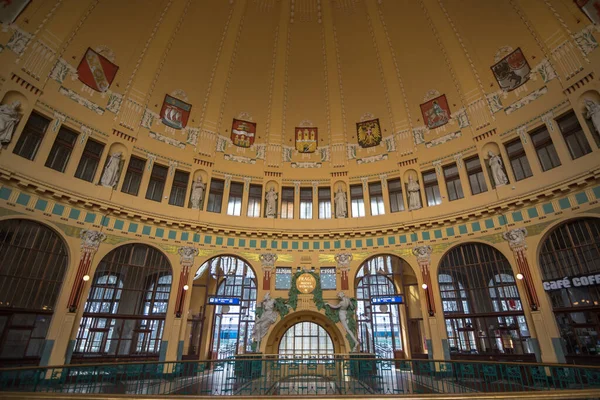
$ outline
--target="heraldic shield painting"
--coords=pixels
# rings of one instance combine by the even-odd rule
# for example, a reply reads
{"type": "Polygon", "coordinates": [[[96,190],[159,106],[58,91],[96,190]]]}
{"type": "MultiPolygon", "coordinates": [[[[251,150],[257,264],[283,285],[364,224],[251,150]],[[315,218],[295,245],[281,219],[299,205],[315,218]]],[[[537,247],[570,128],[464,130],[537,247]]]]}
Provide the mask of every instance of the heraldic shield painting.
{"type": "Polygon", "coordinates": [[[190,115],[191,105],[169,95],[166,95],[160,112],[160,116],[164,124],[175,129],[182,129],[186,127],[190,115]]]}
{"type": "Polygon", "coordinates": [[[231,140],[236,146],[248,148],[254,143],[256,130],[256,123],[235,119],[233,119],[231,134],[231,140]]]}
{"type": "Polygon", "coordinates": [[[312,153],[316,151],[318,140],[318,128],[314,127],[296,127],[295,130],[296,146],[296,150],[301,153],[312,153]]]}
{"type": "Polygon", "coordinates": [[[379,119],[374,119],[357,123],[357,132],[358,142],[361,147],[366,148],[375,146],[380,144],[382,138],[382,134],[380,128],[379,119]]]}
{"type": "Polygon", "coordinates": [[[422,104],[420,106],[425,124],[429,129],[433,129],[444,125],[448,123],[450,119],[450,111],[448,103],[445,95],[441,95],[422,104]]]}
{"type": "Polygon", "coordinates": [[[521,86],[529,80],[530,71],[530,67],[520,48],[518,48],[491,67],[495,77],[500,87],[504,91],[509,92],[521,86]]]}
{"type": "Polygon", "coordinates": [[[30,2],[32,0],[2,0],[0,3],[0,23],[5,24],[9,24],[13,23],[30,2]]]}
{"type": "Polygon", "coordinates": [[[106,58],[90,48],[88,48],[77,69],[79,80],[89,87],[99,92],[105,92],[108,90],[114,79],[119,67],[106,58]]]}

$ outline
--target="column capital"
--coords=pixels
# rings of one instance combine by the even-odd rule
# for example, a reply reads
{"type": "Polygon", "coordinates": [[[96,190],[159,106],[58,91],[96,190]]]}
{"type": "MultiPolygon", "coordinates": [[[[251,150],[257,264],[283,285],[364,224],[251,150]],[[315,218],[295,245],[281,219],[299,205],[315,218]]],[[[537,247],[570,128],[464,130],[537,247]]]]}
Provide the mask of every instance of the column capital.
{"type": "Polygon", "coordinates": [[[347,252],[341,252],[335,255],[335,259],[338,268],[348,270],[351,262],[353,260],[353,256],[351,253],[347,252]]]}
{"type": "Polygon", "coordinates": [[[525,238],[527,235],[527,229],[523,227],[519,228],[515,228],[506,232],[502,235],[505,240],[508,241],[510,247],[512,251],[518,252],[527,249],[525,238]]]}
{"type": "Polygon", "coordinates": [[[260,254],[259,259],[261,261],[261,265],[264,270],[272,270],[278,258],[277,254],[273,253],[262,253],[264,254],[260,254]]]}
{"type": "Polygon", "coordinates": [[[106,239],[106,235],[100,231],[92,230],[82,230],[80,234],[81,242],[81,248],[84,253],[94,253],[98,250],[100,243],[106,239]]]}
{"type": "Polygon", "coordinates": [[[420,266],[429,265],[431,261],[431,255],[433,251],[432,247],[428,245],[424,246],[418,246],[414,247],[412,251],[414,255],[415,255],[420,266]]]}
{"type": "Polygon", "coordinates": [[[178,248],[178,253],[180,256],[180,264],[184,267],[190,267],[192,266],[194,262],[194,258],[198,255],[199,252],[197,248],[190,246],[183,246],[178,248]]]}

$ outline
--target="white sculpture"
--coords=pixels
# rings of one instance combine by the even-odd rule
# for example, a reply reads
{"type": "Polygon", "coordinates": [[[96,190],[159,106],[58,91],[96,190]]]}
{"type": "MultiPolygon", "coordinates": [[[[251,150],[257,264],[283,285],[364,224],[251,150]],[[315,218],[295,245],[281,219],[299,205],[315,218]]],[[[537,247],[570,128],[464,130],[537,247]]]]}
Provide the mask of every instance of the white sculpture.
{"type": "Polygon", "coordinates": [[[266,196],[266,217],[269,218],[275,218],[277,214],[277,203],[278,195],[275,191],[273,187],[271,187],[267,193],[266,196]]]}
{"type": "Polygon", "coordinates": [[[508,184],[508,179],[503,169],[503,164],[502,160],[500,156],[495,154],[491,151],[488,152],[489,160],[489,164],[492,174],[494,181],[496,187],[501,186],[508,184]]]}
{"type": "Polygon", "coordinates": [[[523,227],[519,228],[516,228],[503,233],[503,238],[509,242],[509,246],[513,251],[518,250],[523,250],[527,248],[526,243],[527,229],[523,227]]]}
{"type": "Polygon", "coordinates": [[[114,188],[118,182],[119,177],[122,152],[116,152],[111,155],[106,165],[101,178],[100,182],[102,186],[114,188]]]}
{"type": "Polygon", "coordinates": [[[335,196],[334,200],[335,204],[335,214],[336,218],[346,218],[347,216],[347,202],[346,193],[343,191],[341,187],[340,187],[336,193],[335,196]]]}
{"type": "Polygon", "coordinates": [[[600,134],[600,104],[590,99],[586,99],[584,100],[587,113],[586,118],[591,119],[595,130],[600,134]]]}
{"type": "Polygon", "coordinates": [[[261,317],[257,318],[254,325],[253,336],[254,341],[257,342],[257,350],[260,349],[260,343],[267,333],[271,325],[277,321],[277,313],[275,309],[275,300],[270,298],[270,293],[266,292],[263,300],[260,304],[260,308],[261,306],[263,311],[261,317]]]}
{"type": "Polygon", "coordinates": [[[6,144],[10,142],[16,126],[20,120],[20,116],[18,112],[20,105],[20,101],[15,101],[10,104],[7,104],[0,106],[0,144],[6,144]]]}
{"type": "Polygon", "coordinates": [[[408,198],[409,210],[416,210],[422,208],[421,202],[420,189],[419,183],[415,181],[411,175],[408,182],[407,186],[408,198]]]}
{"type": "Polygon", "coordinates": [[[354,352],[358,352],[359,342],[355,335],[355,333],[351,331],[348,325],[348,311],[353,312],[353,306],[350,298],[346,297],[343,292],[338,292],[338,298],[340,299],[340,303],[337,305],[327,304],[330,308],[335,309],[339,309],[339,317],[340,321],[346,332],[352,339],[354,341],[354,345],[351,351],[354,352]]]}
{"type": "Polygon", "coordinates": [[[205,189],[205,185],[202,180],[202,176],[198,176],[194,181],[192,185],[192,188],[190,201],[192,209],[200,209],[203,200],[205,189]]]}
{"type": "Polygon", "coordinates": [[[85,252],[94,252],[98,250],[100,243],[106,239],[106,235],[100,231],[92,230],[83,230],[80,232],[81,244],[81,249],[85,252]]]}

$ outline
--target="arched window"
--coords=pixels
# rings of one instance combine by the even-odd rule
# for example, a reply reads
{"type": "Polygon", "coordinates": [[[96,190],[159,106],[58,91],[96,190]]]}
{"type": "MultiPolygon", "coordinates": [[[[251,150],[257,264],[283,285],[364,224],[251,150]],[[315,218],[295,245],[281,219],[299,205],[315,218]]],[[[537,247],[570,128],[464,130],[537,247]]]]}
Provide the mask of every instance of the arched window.
{"type": "Polygon", "coordinates": [[[312,356],[320,358],[334,354],[334,347],[333,342],[330,336],[324,328],[316,323],[312,322],[300,322],[291,326],[285,333],[280,341],[278,354],[283,358],[288,357],[292,358],[297,357],[307,358],[312,356]]]}
{"type": "Polygon", "coordinates": [[[43,345],[60,291],[68,264],[67,250],[61,238],[49,228],[36,222],[22,219],[0,220],[0,366],[15,365],[39,364],[43,345]]]}
{"type": "MultiPolygon", "coordinates": [[[[254,326],[256,306],[256,294],[257,290],[255,273],[248,263],[238,257],[230,256],[220,256],[212,259],[200,266],[195,278],[200,286],[205,278],[205,287],[214,287],[212,294],[219,297],[232,297],[240,300],[240,305],[223,305],[207,306],[214,310],[210,350],[213,358],[220,359],[252,351],[252,333],[254,326]],[[202,274],[208,270],[209,274],[202,274]]],[[[191,338],[198,343],[193,345],[199,349],[202,337],[191,338]]],[[[206,302],[203,309],[207,308],[206,302]]]]}
{"type": "Polygon", "coordinates": [[[397,288],[402,286],[402,277],[406,262],[398,257],[387,255],[372,257],[364,263],[359,270],[356,277],[356,290],[359,339],[361,343],[361,351],[372,353],[381,358],[396,358],[403,349],[399,306],[395,304],[372,305],[370,300],[374,297],[394,295],[402,293],[397,288]]]}
{"type": "Polygon", "coordinates": [[[580,363],[597,363],[600,356],[600,279],[597,278],[600,273],[600,219],[585,218],[567,222],[555,228],[542,243],[539,260],[543,281],[561,280],[566,277],[571,278],[594,276],[594,283],[583,286],[572,285],[568,288],[550,289],[547,293],[550,298],[555,316],[561,335],[565,342],[568,361],[580,363]]]}
{"type": "Polygon", "coordinates": [[[476,243],[470,243],[456,247],[446,254],[441,261],[438,278],[450,350],[454,358],[476,357],[483,354],[487,357],[506,358],[533,361],[533,356],[527,355],[533,352],[533,348],[529,342],[530,335],[524,315],[518,291],[510,265],[504,256],[497,250],[490,246],[476,243]]]}
{"type": "Polygon", "coordinates": [[[141,244],[132,244],[119,247],[112,251],[102,259],[94,276],[77,336],[73,358],[73,362],[102,361],[113,361],[121,358],[147,360],[157,359],[161,343],[172,280],[172,272],[170,264],[164,254],[152,247],[141,244]]]}

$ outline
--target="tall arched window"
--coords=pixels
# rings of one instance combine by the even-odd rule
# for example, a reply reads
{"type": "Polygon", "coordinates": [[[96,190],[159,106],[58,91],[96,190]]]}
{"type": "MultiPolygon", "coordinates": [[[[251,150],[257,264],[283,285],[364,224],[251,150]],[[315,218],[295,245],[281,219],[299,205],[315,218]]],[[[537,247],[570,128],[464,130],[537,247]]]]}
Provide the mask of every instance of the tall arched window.
{"type": "Polygon", "coordinates": [[[49,228],[37,222],[20,219],[0,221],[0,366],[38,364],[40,360],[43,345],[68,265],[67,249],[61,238],[49,228]]]}
{"type": "Polygon", "coordinates": [[[544,281],[562,280],[564,278],[577,278],[594,276],[593,283],[586,279],[591,284],[578,286],[572,285],[568,288],[551,289],[547,292],[550,298],[557,323],[562,337],[566,345],[567,358],[571,361],[579,363],[598,363],[600,355],[600,278],[600,219],[585,218],[567,222],[555,228],[542,243],[539,261],[544,281]]]}
{"type": "Polygon", "coordinates": [[[372,297],[393,295],[401,293],[403,272],[405,268],[411,268],[399,257],[388,255],[382,255],[371,258],[364,263],[359,270],[356,277],[356,290],[359,337],[362,351],[375,354],[381,358],[391,358],[400,357],[399,353],[403,352],[402,330],[401,326],[399,305],[393,304],[371,305],[372,297]]]}
{"type": "Polygon", "coordinates": [[[334,347],[333,342],[330,336],[324,328],[316,323],[312,322],[300,322],[291,326],[284,334],[280,342],[278,352],[280,356],[297,357],[303,357],[307,358],[312,356],[320,358],[334,354],[334,347]]]}
{"type": "Polygon", "coordinates": [[[453,358],[466,358],[479,356],[515,359],[533,361],[533,348],[529,342],[530,335],[524,315],[519,294],[510,265],[504,256],[497,250],[490,246],[476,243],[470,243],[456,247],[446,254],[441,261],[438,278],[450,350],[453,358]]]}
{"type": "MultiPolygon", "coordinates": [[[[220,256],[212,259],[203,264],[198,270],[195,280],[207,279],[206,286],[216,288],[211,292],[218,297],[232,297],[240,299],[240,305],[217,305],[208,307],[214,309],[210,350],[213,358],[220,359],[252,351],[252,333],[255,319],[257,286],[255,274],[250,265],[240,258],[232,256],[220,256]],[[205,270],[209,270],[209,274],[204,274],[205,270]]],[[[205,303],[204,309],[208,306],[205,303]]]]}
{"type": "Polygon", "coordinates": [[[103,258],[98,267],[93,279],[76,340],[73,362],[104,361],[114,361],[119,358],[149,360],[158,359],[172,280],[172,272],[170,264],[165,255],[153,247],[141,244],[131,244],[122,246],[112,251],[103,258]]]}

